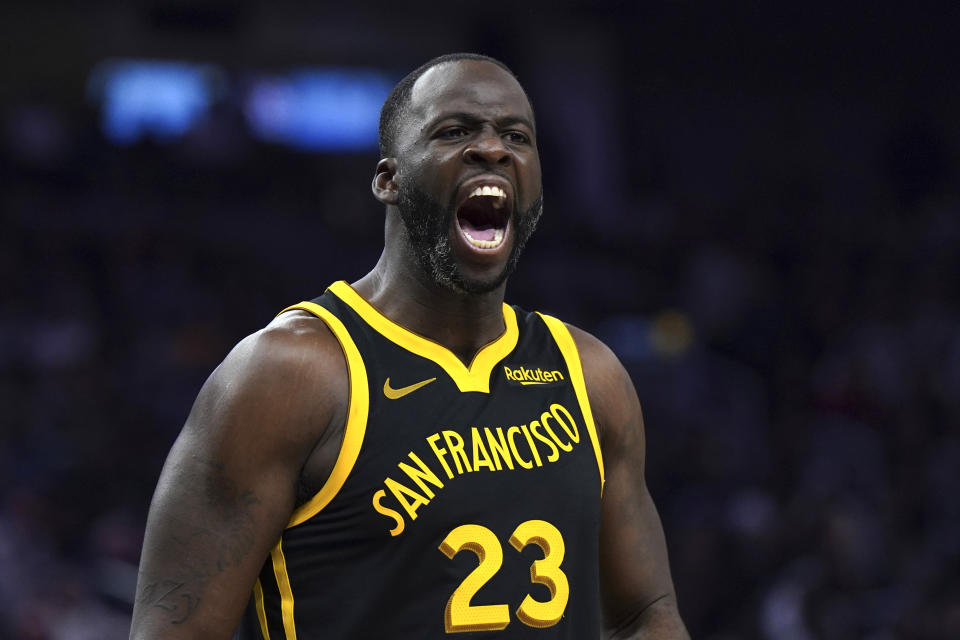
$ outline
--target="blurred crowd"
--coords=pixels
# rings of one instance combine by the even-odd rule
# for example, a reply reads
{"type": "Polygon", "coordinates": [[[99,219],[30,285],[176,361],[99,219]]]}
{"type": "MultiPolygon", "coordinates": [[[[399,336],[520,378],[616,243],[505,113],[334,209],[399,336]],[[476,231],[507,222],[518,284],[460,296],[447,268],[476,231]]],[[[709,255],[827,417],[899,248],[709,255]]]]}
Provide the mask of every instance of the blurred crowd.
{"type": "MultiPolygon", "coordinates": [[[[571,104],[551,99],[569,77],[534,79],[545,171],[546,216],[508,290],[508,301],[558,315],[596,334],[614,349],[634,378],[646,417],[648,482],[664,523],[682,613],[694,637],[706,639],[959,638],[960,632],[960,216],[955,132],[937,115],[874,111],[829,99],[797,102],[626,95],[612,106],[599,91],[571,104]],[[620,113],[619,130],[595,135],[610,108],[620,113]]],[[[91,113],[68,117],[42,101],[25,101],[5,111],[0,246],[0,600],[0,637],[60,640],[126,638],[147,507],[162,463],[202,382],[238,339],[262,326],[284,306],[319,295],[334,279],[357,279],[374,263],[382,244],[382,213],[368,192],[376,154],[341,156],[308,155],[252,142],[228,112],[218,112],[177,143],[111,147],[98,132],[91,113]]]]}

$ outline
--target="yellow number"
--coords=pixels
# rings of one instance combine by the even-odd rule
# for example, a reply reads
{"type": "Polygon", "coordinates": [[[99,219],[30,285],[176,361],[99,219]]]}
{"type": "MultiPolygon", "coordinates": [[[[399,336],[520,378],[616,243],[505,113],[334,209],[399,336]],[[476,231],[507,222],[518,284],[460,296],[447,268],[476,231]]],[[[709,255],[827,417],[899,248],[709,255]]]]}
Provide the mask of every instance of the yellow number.
{"type": "MultiPolygon", "coordinates": [[[[446,536],[439,548],[450,560],[465,548],[479,557],[479,565],[466,577],[449,598],[445,610],[445,631],[451,633],[484,630],[502,630],[510,623],[509,608],[507,604],[487,605],[471,605],[470,601],[477,592],[501,567],[503,559],[502,548],[494,533],[483,526],[468,524],[457,527],[446,536]]],[[[562,617],[569,599],[569,584],[566,576],[560,568],[565,554],[565,547],[561,533],[551,524],[542,520],[531,520],[520,524],[511,535],[509,542],[518,552],[530,544],[536,544],[544,553],[544,558],[533,563],[530,568],[531,582],[545,585],[550,591],[551,599],[543,603],[527,595],[517,610],[517,617],[526,625],[538,628],[550,627],[558,623],[562,617]]]]}
{"type": "Polygon", "coordinates": [[[470,601],[476,593],[501,567],[503,558],[502,548],[495,534],[488,529],[479,525],[468,524],[457,527],[446,536],[439,548],[451,560],[456,554],[465,549],[474,553],[479,558],[479,564],[463,581],[449,598],[445,610],[445,629],[447,633],[452,633],[485,630],[503,630],[510,622],[508,604],[488,605],[471,605],[470,601]]]}
{"type": "Polygon", "coordinates": [[[517,610],[517,617],[525,624],[532,627],[542,628],[556,625],[562,617],[569,598],[569,584],[566,576],[560,568],[565,552],[565,546],[560,532],[550,523],[540,520],[530,520],[519,525],[514,531],[509,542],[518,552],[530,544],[535,544],[543,550],[545,558],[534,562],[530,567],[531,581],[547,586],[552,597],[546,602],[541,602],[527,595],[517,610]]]}

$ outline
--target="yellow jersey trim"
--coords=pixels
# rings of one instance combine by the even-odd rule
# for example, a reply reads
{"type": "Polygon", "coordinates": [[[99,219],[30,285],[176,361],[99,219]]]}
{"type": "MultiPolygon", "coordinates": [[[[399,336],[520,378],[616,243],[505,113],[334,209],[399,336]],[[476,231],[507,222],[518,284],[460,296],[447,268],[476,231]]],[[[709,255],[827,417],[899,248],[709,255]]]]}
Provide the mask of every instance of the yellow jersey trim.
{"type": "Polygon", "coordinates": [[[261,582],[258,577],[254,585],[254,596],[256,612],[262,634],[264,640],[270,640],[270,636],[266,618],[264,602],[264,596],[261,582]]]}
{"type": "Polygon", "coordinates": [[[349,398],[348,411],[342,444],[330,476],[316,495],[294,511],[286,528],[301,524],[318,513],[330,503],[343,486],[358,458],[365,434],[369,409],[369,388],[365,366],[359,351],[343,323],[325,308],[311,302],[303,302],[284,309],[281,313],[291,310],[298,309],[307,311],[323,320],[339,342],[346,358],[349,383],[349,398]]]}
{"type": "Polygon", "coordinates": [[[435,362],[449,375],[461,392],[474,392],[489,393],[490,378],[494,367],[516,348],[519,334],[515,311],[505,302],[502,306],[505,329],[502,335],[480,349],[468,367],[460,359],[445,347],[425,337],[415,333],[391,321],[363,298],[346,281],[338,281],[329,287],[330,291],[353,309],[363,320],[384,337],[410,352],[435,362]]]}
{"type": "Polygon", "coordinates": [[[272,563],[281,598],[281,606],[282,620],[285,640],[296,640],[296,634],[294,618],[294,600],[285,561],[285,557],[282,550],[282,537],[271,550],[272,563]]]}
{"type": "Polygon", "coordinates": [[[538,312],[538,315],[542,318],[560,349],[568,368],[575,393],[580,405],[597,460],[600,477],[602,494],[605,481],[604,468],[601,449],[589,401],[579,353],[574,340],[567,327],[558,319],[538,312]]]}

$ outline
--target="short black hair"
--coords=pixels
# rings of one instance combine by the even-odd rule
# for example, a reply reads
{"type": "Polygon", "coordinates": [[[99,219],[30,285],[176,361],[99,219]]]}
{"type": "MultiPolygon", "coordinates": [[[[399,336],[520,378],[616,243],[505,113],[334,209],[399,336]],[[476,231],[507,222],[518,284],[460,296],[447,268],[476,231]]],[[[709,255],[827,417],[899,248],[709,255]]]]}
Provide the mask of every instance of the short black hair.
{"type": "Polygon", "coordinates": [[[413,86],[418,79],[429,70],[442,64],[464,60],[475,60],[488,62],[496,65],[503,69],[516,79],[516,75],[506,64],[494,58],[485,55],[474,53],[450,53],[433,58],[408,74],[396,84],[386,99],[381,109],[378,130],[380,156],[385,157],[391,156],[395,153],[395,149],[401,117],[409,103],[413,86]]]}

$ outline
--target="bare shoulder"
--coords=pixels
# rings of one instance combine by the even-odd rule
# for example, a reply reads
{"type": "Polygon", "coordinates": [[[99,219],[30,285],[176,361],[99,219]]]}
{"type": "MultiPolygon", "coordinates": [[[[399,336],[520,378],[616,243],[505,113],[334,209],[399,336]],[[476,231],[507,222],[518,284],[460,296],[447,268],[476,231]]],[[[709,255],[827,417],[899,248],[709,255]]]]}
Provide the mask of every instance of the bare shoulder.
{"type": "Polygon", "coordinates": [[[336,338],[323,320],[305,311],[293,310],[277,316],[265,327],[242,340],[228,356],[228,361],[241,367],[252,365],[269,367],[273,373],[284,371],[292,373],[313,363],[324,369],[343,363],[342,353],[336,338]]]}
{"type": "Polygon", "coordinates": [[[328,395],[345,397],[346,379],[347,373],[345,360],[339,343],[324,321],[304,311],[292,311],[280,315],[263,328],[238,343],[212,377],[221,378],[229,385],[255,383],[256,389],[248,389],[260,394],[285,388],[282,394],[288,401],[299,395],[313,395],[295,393],[304,390],[303,385],[316,392],[321,392],[321,399],[328,395]]]}
{"type": "Polygon", "coordinates": [[[564,323],[574,340],[581,358],[582,365],[586,376],[589,370],[591,377],[599,376],[603,379],[612,377],[616,378],[626,373],[619,360],[610,348],[602,341],[586,331],[568,323],[564,323]]]}
{"type": "Polygon", "coordinates": [[[620,437],[622,428],[635,422],[640,410],[639,403],[633,383],[627,371],[612,350],[603,342],[588,332],[569,324],[565,323],[573,338],[579,352],[590,403],[601,438],[605,445],[620,437]]]}
{"type": "Polygon", "coordinates": [[[181,437],[191,439],[198,449],[231,457],[232,452],[254,460],[261,454],[272,453],[290,464],[302,464],[330,426],[337,424],[345,413],[348,390],[346,363],[338,341],[322,320],[305,312],[296,311],[282,314],[261,330],[241,340],[204,384],[188,417],[181,437]]]}

